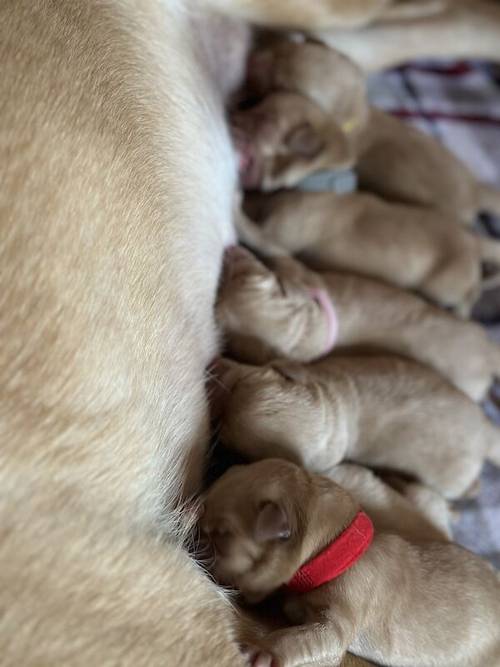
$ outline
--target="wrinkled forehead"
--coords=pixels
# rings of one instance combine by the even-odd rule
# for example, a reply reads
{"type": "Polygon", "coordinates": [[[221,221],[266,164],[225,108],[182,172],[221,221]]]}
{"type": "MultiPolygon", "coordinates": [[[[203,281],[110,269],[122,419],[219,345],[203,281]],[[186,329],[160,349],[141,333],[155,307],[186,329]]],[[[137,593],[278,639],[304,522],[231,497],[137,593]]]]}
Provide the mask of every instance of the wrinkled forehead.
{"type": "Polygon", "coordinates": [[[270,94],[260,103],[259,108],[261,112],[266,112],[283,127],[287,128],[305,120],[314,124],[322,123],[325,119],[325,115],[321,108],[313,101],[304,95],[297,93],[286,93],[276,92],[270,94]]]}
{"type": "Polygon", "coordinates": [[[238,514],[243,509],[251,509],[253,499],[258,488],[257,484],[258,480],[244,469],[249,466],[235,466],[218,479],[207,492],[204,503],[205,509],[203,520],[205,524],[224,519],[230,519],[232,515],[238,514]]]}
{"type": "Polygon", "coordinates": [[[225,261],[221,285],[221,298],[224,300],[231,296],[233,301],[235,300],[244,302],[246,293],[255,291],[262,292],[272,292],[277,284],[277,278],[273,271],[249,253],[229,258],[225,261]]]}

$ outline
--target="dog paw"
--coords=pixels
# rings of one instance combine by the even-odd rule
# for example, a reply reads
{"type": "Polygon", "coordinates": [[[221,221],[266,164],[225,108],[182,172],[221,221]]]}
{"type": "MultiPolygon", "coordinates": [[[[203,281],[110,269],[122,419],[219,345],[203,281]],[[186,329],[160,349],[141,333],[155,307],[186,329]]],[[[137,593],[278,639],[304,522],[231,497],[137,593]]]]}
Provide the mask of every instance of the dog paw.
{"type": "Polygon", "coordinates": [[[251,667],[277,667],[273,659],[272,655],[265,651],[262,651],[259,647],[245,645],[241,647],[242,654],[244,655],[248,662],[251,667]]]}

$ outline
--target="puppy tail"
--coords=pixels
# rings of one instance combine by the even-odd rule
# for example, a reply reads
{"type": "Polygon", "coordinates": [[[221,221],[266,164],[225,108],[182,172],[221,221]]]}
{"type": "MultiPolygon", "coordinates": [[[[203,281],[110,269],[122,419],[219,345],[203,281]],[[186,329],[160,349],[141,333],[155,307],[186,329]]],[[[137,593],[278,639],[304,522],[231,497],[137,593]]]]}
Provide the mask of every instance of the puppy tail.
{"type": "Polygon", "coordinates": [[[265,238],[265,234],[261,228],[247,217],[243,212],[239,212],[235,218],[235,226],[239,241],[248,246],[259,254],[265,257],[275,257],[290,256],[289,252],[275,243],[265,238]]]}
{"type": "Polygon", "coordinates": [[[479,211],[494,214],[500,216],[500,191],[488,184],[480,183],[482,184],[478,184],[479,190],[479,211]]]}

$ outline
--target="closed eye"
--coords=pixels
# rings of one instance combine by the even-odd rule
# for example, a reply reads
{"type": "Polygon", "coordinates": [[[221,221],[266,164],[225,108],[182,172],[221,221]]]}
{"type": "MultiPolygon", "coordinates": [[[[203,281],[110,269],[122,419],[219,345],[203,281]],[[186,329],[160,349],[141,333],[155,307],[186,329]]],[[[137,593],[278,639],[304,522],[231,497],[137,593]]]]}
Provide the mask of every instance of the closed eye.
{"type": "Polygon", "coordinates": [[[282,296],[284,297],[288,297],[287,292],[284,284],[281,280],[281,279],[277,277],[276,280],[280,291],[282,296]]]}

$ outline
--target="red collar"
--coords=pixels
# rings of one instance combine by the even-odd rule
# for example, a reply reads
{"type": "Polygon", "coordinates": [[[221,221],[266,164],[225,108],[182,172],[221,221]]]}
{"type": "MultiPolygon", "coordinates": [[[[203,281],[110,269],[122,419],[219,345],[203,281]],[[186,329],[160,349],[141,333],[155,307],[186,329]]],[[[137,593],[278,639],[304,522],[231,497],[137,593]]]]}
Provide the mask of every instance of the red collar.
{"type": "Polygon", "coordinates": [[[372,542],[374,531],[372,521],[363,511],[359,511],[351,524],[332,542],[320,553],[300,568],[286,586],[289,591],[297,593],[307,593],[334,579],[342,574],[356,563],[366,551],[372,542]]]}

